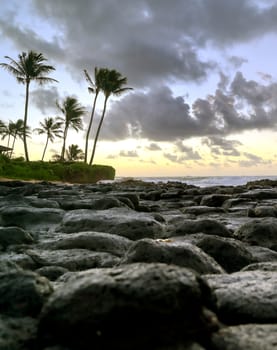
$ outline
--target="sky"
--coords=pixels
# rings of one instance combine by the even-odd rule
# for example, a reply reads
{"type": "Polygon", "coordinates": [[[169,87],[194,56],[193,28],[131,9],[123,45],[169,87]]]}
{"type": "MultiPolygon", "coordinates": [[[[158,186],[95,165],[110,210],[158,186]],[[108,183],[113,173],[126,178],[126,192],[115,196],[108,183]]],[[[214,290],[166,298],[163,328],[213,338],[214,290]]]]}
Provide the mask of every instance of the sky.
{"type": "MultiPolygon", "coordinates": [[[[70,131],[66,145],[77,144],[84,150],[85,136],[94,96],[88,93],[88,87],[83,70],[87,69],[93,79],[95,66],[118,70],[128,81],[127,86],[134,88],[120,96],[114,96],[109,99],[107,111],[97,147],[94,161],[98,164],[106,164],[115,167],[117,176],[204,176],[227,175],[277,175],[277,68],[276,61],[277,33],[277,0],[271,0],[60,0],[0,0],[0,62],[8,63],[7,56],[17,59],[18,54],[32,50],[42,53],[48,59],[47,63],[55,67],[50,76],[60,82],[40,86],[32,81],[31,85],[28,124],[34,130],[45,117],[55,117],[61,115],[56,106],[56,101],[62,102],[67,96],[75,96],[86,109],[83,132],[70,131]]],[[[6,123],[23,118],[25,93],[25,85],[19,85],[11,74],[0,68],[0,119],[6,123]]],[[[40,160],[46,139],[34,133],[28,141],[31,160],[40,160]]],[[[97,113],[88,148],[92,149],[95,132],[103,106],[102,95],[97,104],[97,113]]],[[[61,151],[61,143],[57,138],[48,148],[46,159],[61,151]]],[[[23,155],[22,142],[17,139],[15,150],[17,156],[23,155]]],[[[0,143],[6,145],[7,138],[0,143]]]]}

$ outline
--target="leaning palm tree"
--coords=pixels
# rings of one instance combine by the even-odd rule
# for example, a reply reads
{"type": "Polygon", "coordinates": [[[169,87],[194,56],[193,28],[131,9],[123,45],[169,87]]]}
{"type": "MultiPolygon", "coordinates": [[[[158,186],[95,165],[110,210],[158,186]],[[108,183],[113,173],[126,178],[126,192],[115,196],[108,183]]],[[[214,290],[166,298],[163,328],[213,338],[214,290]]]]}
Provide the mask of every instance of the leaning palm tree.
{"type": "Polygon", "coordinates": [[[98,69],[99,68],[95,67],[94,74],[94,83],[93,81],[87,71],[88,70],[84,70],[84,72],[86,79],[90,86],[88,88],[89,93],[95,93],[92,109],[88,128],[86,134],[85,147],[84,162],[87,163],[88,151],[88,145],[89,137],[93,121],[97,99],[102,87],[104,81],[107,74],[107,70],[106,68],[102,68],[98,69]]]}
{"type": "Polygon", "coordinates": [[[61,161],[64,161],[67,134],[70,127],[77,131],[77,132],[82,129],[82,117],[86,112],[85,108],[81,105],[75,97],[66,97],[62,104],[60,104],[57,100],[56,104],[59,110],[63,113],[64,117],[63,118],[59,117],[59,120],[63,122],[64,126],[63,135],[63,144],[61,154],[61,158],[60,156],[61,161]]]}
{"type": "Polygon", "coordinates": [[[9,60],[10,63],[0,63],[1,68],[2,67],[15,76],[16,80],[20,83],[26,85],[25,96],[24,123],[24,129],[23,138],[25,157],[26,161],[29,161],[29,157],[27,143],[27,118],[28,114],[29,94],[29,89],[31,81],[35,81],[42,85],[46,83],[53,82],[57,82],[57,80],[50,78],[45,75],[56,69],[54,67],[45,64],[46,59],[42,53],[38,53],[34,51],[29,51],[28,53],[22,52],[18,57],[18,61],[15,60],[8,56],[4,56],[9,60]]]}
{"type": "Polygon", "coordinates": [[[62,128],[62,122],[57,121],[56,122],[54,118],[50,117],[44,119],[44,121],[39,123],[40,127],[33,130],[36,132],[40,135],[45,134],[47,135],[46,140],[46,141],[41,160],[43,161],[49,141],[52,142],[54,141],[55,137],[59,137],[58,138],[62,137],[61,135],[62,131],[61,126],[62,128]]]}
{"type": "Polygon", "coordinates": [[[11,135],[13,138],[12,147],[11,145],[12,150],[10,153],[10,159],[12,156],[12,154],[14,150],[15,144],[15,142],[17,138],[18,137],[23,140],[24,140],[24,134],[26,134],[27,138],[30,134],[30,129],[27,125],[27,128],[24,127],[24,121],[21,119],[19,119],[15,122],[11,122],[8,124],[11,124],[12,135],[11,135]]]}
{"type": "Polygon", "coordinates": [[[84,159],[84,155],[83,151],[79,147],[77,144],[71,144],[66,151],[67,160],[69,161],[73,161],[80,160],[84,159]]]}
{"type": "Polygon", "coordinates": [[[115,70],[110,70],[106,69],[104,75],[103,79],[101,83],[101,89],[103,92],[105,97],[104,101],[104,105],[100,121],[96,132],[92,153],[89,164],[91,165],[94,159],[95,152],[98,139],[105,115],[106,112],[107,102],[109,98],[112,94],[117,95],[119,95],[129,90],[133,89],[129,87],[122,87],[127,83],[127,79],[126,77],[122,77],[121,73],[115,70]]]}
{"type": "Polygon", "coordinates": [[[5,131],[6,127],[5,123],[1,120],[0,121],[0,134],[3,134],[5,131]]]}

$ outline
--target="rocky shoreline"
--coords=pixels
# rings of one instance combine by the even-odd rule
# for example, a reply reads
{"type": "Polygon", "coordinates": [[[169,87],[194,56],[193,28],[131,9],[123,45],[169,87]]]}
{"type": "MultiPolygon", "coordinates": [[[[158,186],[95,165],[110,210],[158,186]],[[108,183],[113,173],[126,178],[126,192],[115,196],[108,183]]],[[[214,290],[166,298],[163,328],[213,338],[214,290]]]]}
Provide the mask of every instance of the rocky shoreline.
{"type": "Polygon", "coordinates": [[[1,181],[0,186],[0,350],[65,350],[90,349],[217,350],[222,349],[277,350],[277,183],[270,181],[262,181],[235,187],[222,186],[202,188],[175,182],[154,184],[135,181],[107,184],[70,185],[41,182],[1,181]]]}

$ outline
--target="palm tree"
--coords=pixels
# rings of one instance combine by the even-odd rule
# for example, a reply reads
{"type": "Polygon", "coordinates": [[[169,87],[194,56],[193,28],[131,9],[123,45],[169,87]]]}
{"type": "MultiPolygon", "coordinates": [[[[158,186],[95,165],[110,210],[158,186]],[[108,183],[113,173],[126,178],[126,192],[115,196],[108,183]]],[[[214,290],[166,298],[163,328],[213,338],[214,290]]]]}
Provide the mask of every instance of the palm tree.
{"type": "Polygon", "coordinates": [[[18,55],[18,61],[15,60],[8,56],[4,57],[9,60],[10,63],[0,63],[1,68],[2,67],[15,76],[16,80],[20,83],[26,85],[25,96],[24,123],[24,129],[23,138],[25,157],[26,161],[29,161],[29,157],[27,145],[27,118],[28,114],[29,94],[29,89],[31,81],[35,81],[42,85],[46,83],[53,82],[57,82],[57,80],[51,78],[44,75],[56,69],[49,65],[44,64],[46,60],[42,53],[38,53],[34,51],[29,51],[28,53],[24,52],[18,55]]]}
{"type": "Polygon", "coordinates": [[[119,95],[126,91],[131,90],[133,89],[129,87],[127,87],[123,88],[122,86],[126,84],[127,84],[127,79],[126,77],[122,77],[121,73],[115,70],[109,70],[107,68],[103,74],[104,76],[102,81],[101,82],[101,89],[104,93],[105,98],[104,101],[104,105],[100,121],[97,129],[93,147],[92,153],[89,164],[91,165],[93,161],[95,153],[97,143],[100,132],[102,126],[106,111],[107,102],[109,98],[112,94],[117,95],[119,95]]]}
{"type": "Polygon", "coordinates": [[[62,128],[62,122],[56,121],[51,117],[49,117],[44,119],[44,121],[39,123],[40,127],[40,128],[33,129],[40,135],[43,134],[47,135],[46,141],[41,160],[43,161],[49,141],[53,142],[55,137],[62,137],[61,135],[62,131],[61,126],[62,128]]]}
{"type": "Polygon", "coordinates": [[[26,130],[24,126],[24,121],[21,119],[19,119],[15,122],[9,122],[9,126],[11,133],[10,135],[13,137],[12,147],[11,145],[12,150],[10,153],[10,157],[11,159],[14,148],[16,139],[18,137],[23,140],[24,138],[24,136],[25,132],[27,137],[28,137],[30,133],[30,128],[27,126],[26,130]]]}
{"type": "Polygon", "coordinates": [[[99,94],[101,90],[102,85],[107,73],[107,69],[103,68],[97,69],[99,68],[95,67],[94,74],[94,83],[93,81],[87,71],[88,70],[84,70],[84,72],[86,79],[90,85],[88,88],[89,93],[95,93],[90,119],[88,128],[86,134],[85,149],[84,162],[87,163],[88,151],[88,142],[91,129],[95,111],[96,103],[99,94]]]}
{"type": "Polygon", "coordinates": [[[3,134],[5,131],[6,127],[5,123],[1,120],[0,121],[0,134],[3,134]]]}
{"type": "Polygon", "coordinates": [[[64,161],[67,133],[68,135],[68,129],[71,127],[78,132],[78,131],[82,129],[82,117],[86,112],[85,108],[80,104],[76,98],[72,97],[66,97],[64,101],[60,105],[57,100],[56,104],[59,110],[64,114],[64,118],[58,118],[64,123],[63,140],[63,144],[61,154],[61,161],[64,161]]]}
{"type": "Polygon", "coordinates": [[[70,161],[72,161],[84,159],[84,154],[82,150],[81,150],[77,144],[71,144],[66,151],[67,160],[70,161]]]}

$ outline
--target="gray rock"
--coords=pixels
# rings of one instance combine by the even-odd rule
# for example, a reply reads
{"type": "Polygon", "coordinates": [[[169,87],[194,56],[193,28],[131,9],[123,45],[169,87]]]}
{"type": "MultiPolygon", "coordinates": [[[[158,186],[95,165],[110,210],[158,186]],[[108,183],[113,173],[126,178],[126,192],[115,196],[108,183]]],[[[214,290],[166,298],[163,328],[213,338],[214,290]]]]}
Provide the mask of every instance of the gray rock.
{"type": "Polygon", "coordinates": [[[26,252],[33,260],[37,265],[41,267],[46,266],[59,266],[67,269],[71,271],[80,271],[92,268],[99,267],[111,267],[117,264],[121,260],[117,257],[108,253],[100,252],[96,252],[90,251],[86,249],[67,249],[65,250],[55,250],[51,251],[47,250],[27,250],[26,252]]]}
{"type": "Polygon", "coordinates": [[[155,346],[178,341],[180,339],[194,333],[207,331],[211,326],[209,322],[204,316],[202,306],[202,283],[199,284],[198,277],[190,270],[171,265],[161,264],[132,264],[110,269],[94,269],[79,273],[55,291],[42,311],[39,326],[39,335],[41,339],[52,344],[70,345],[75,349],[87,349],[89,343],[92,348],[141,349],[151,349],[155,346]]]}
{"type": "Polygon", "coordinates": [[[225,211],[223,208],[199,205],[197,206],[190,206],[182,208],[182,210],[181,211],[186,214],[201,215],[209,214],[214,213],[224,213],[225,211]]]}
{"type": "Polygon", "coordinates": [[[17,244],[29,244],[34,242],[33,238],[29,233],[22,229],[18,227],[0,227],[0,245],[1,245],[5,248],[10,245],[17,244]]]}
{"type": "Polygon", "coordinates": [[[221,321],[228,324],[259,323],[272,323],[277,322],[277,272],[257,271],[250,271],[236,272],[232,274],[212,275],[203,276],[212,290],[214,295],[214,305],[215,311],[221,321]]]}
{"type": "Polygon", "coordinates": [[[277,188],[270,188],[268,189],[264,188],[262,189],[254,189],[244,193],[242,193],[238,196],[241,198],[244,198],[257,200],[268,199],[277,199],[277,188]]]}
{"type": "Polygon", "coordinates": [[[230,237],[231,235],[230,231],[221,223],[215,220],[209,219],[200,219],[198,220],[184,220],[183,223],[178,226],[177,226],[176,230],[171,233],[171,236],[177,236],[196,233],[203,233],[220,236],[225,237],[230,237]]]}
{"type": "Polygon", "coordinates": [[[76,210],[66,213],[60,226],[57,231],[66,233],[88,231],[95,231],[115,234],[126,237],[130,239],[135,240],[147,237],[151,238],[162,237],[164,229],[163,225],[154,219],[152,215],[144,213],[139,213],[129,209],[123,208],[113,208],[115,209],[103,210],[76,210]]]}
{"type": "Polygon", "coordinates": [[[28,271],[19,270],[5,273],[0,273],[0,306],[1,314],[18,317],[30,316],[34,317],[38,315],[45,301],[53,291],[52,287],[47,279],[38,275],[38,274],[28,271]]]}
{"type": "Polygon", "coordinates": [[[268,248],[277,251],[277,218],[266,218],[264,219],[255,219],[249,222],[244,224],[236,230],[234,234],[236,238],[237,238],[252,245],[256,245],[268,248]]]}
{"type": "Polygon", "coordinates": [[[230,195],[222,194],[209,194],[211,195],[206,195],[202,197],[200,204],[201,206],[220,207],[224,204],[223,203],[231,197],[230,195]]]}
{"type": "Polygon", "coordinates": [[[4,263],[10,262],[17,265],[18,266],[23,269],[33,270],[36,268],[36,264],[34,262],[29,256],[24,253],[7,252],[3,252],[5,253],[0,254],[0,260],[1,264],[6,264],[4,263]]]}
{"type": "Polygon", "coordinates": [[[241,325],[229,327],[220,330],[212,335],[211,342],[213,350],[272,350],[277,349],[277,324],[249,324],[247,325],[241,325]]]}
{"type": "Polygon", "coordinates": [[[221,237],[214,235],[200,234],[196,234],[191,237],[194,242],[194,244],[201,248],[204,252],[212,257],[229,273],[241,270],[245,266],[250,264],[255,261],[254,257],[252,255],[246,247],[244,243],[234,239],[233,238],[221,237]]]}
{"type": "Polygon", "coordinates": [[[45,266],[36,270],[35,272],[42,276],[43,276],[50,280],[50,281],[54,281],[59,278],[64,274],[68,272],[68,269],[65,268],[60,266],[45,266]]]}
{"type": "Polygon", "coordinates": [[[162,240],[142,239],[141,240],[134,242],[120,263],[124,264],[128,264],[136,262],[145,262],[150,263],[157,262],[176,265],[193,269],[200,274],[217,273],[224,273],[224,271],[220,265],[213,259],[196,246],[185,242],[174,242],[169,239],[162,240]]]}
{"type": "Polygon", "coordinates": [[[277,260],[273,262],[266,262],[254,263],[247,266],[242,269],[242,271],[252,271],[256,270],[267,271],[273,271],[277,272],[277,260]]]}
{"type": "Polygon", "coordinates": [[[100,232],[79,232],[81,233],[61,234],[56,238],[51,239],[36,246],[39,248],[44,249],[56,250],[59,249],[86,249],[101,252],[106,252],[118,256],[122,256],[130,246],[134,242],[126,238],[112,234],[100,232]]]}
{"type": "Polygon", "coordinates": [[[37,322],[35,319],[28,317],[14,318],[0,315],[0,350],[26,350],[35,349],[36,336],[37,328],[37,322]]]}
{"type": "Polygon", "coordinates": [[[277,252],[272,250],[268,248],[256,246],[250,246],[246,245],[246,249],[251,253],[256,262],[262,262],[277,261],[277,252]]]}
{"type": "Polygon", "coordinates": [[[20,227],[24,229],[29,229],[33,228],[37,226],[41,227],[49,227],[52,225],[56,225],[60,223],[64,215],[64,211],[60,209],[50,208],[20,207],[17,206],[13,207],[8,207],[1,210],[0,215],[0,223],[4,226],[16,226],[20,227]]]}
{"type": "Polygon", "coordinates": [[[277,217],[277,208],[272,205],[259,205],[254,208],[249,210],[248,212],[248,216],[253,217],[277,217]]]}

